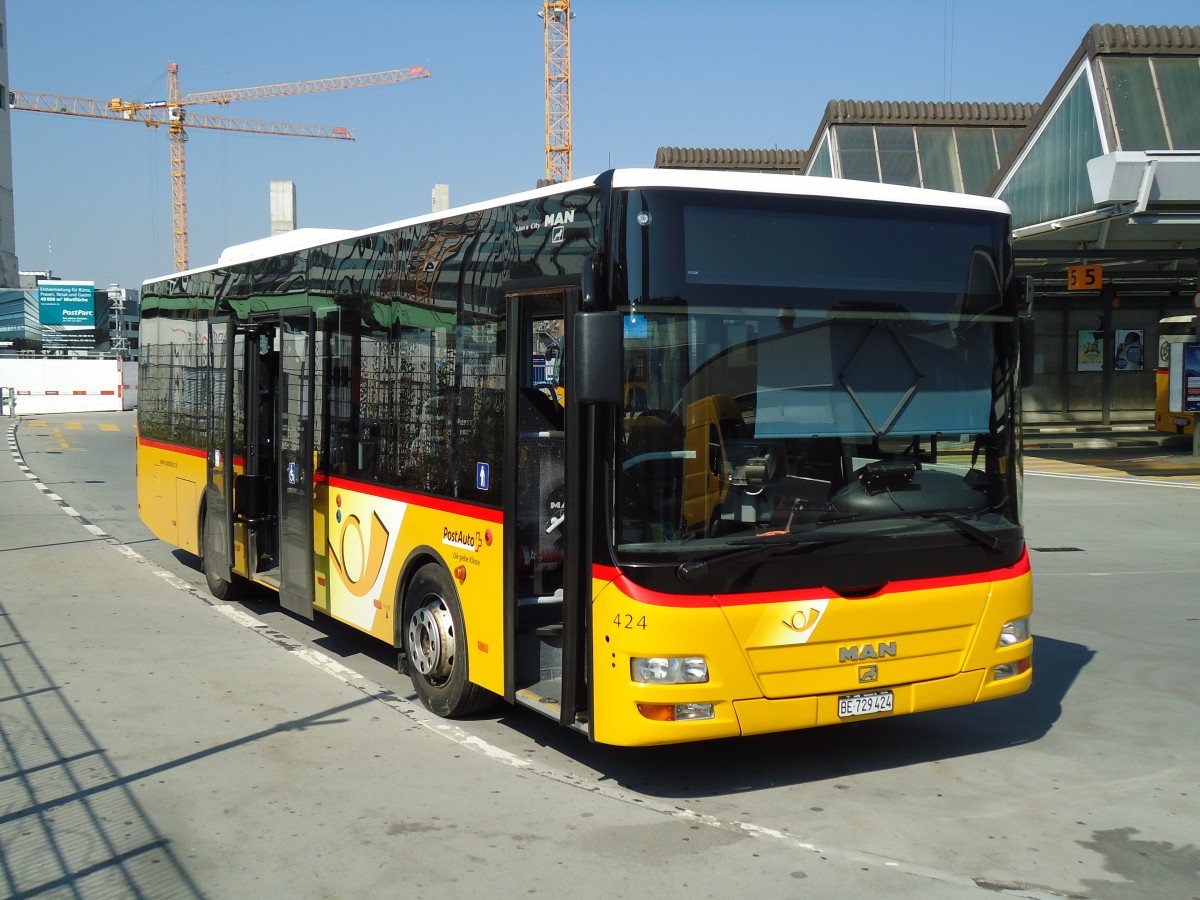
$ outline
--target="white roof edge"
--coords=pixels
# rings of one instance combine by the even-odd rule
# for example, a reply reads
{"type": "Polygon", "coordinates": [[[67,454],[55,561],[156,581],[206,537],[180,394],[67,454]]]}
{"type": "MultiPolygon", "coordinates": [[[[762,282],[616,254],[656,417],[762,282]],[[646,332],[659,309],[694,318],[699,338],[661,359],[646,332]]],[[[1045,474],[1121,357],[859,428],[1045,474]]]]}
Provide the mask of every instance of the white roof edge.
{"type": "MultiPolygon", "coordinates": [[[[1009,206],[996,198],[911,187],[815,176],[690,169],[625,168],[613,170],[613,188],[694,188],[837,198],[976,210],[1009,214],[1009,206]]],[[[400,228],[593,186],[601,176],[595,175],[437,212],[432,212],[358,230],[308,228],[232,246],[223,251],[217,263],[148,279],[143,284],[268,257],[277,253],[301,251],[335,241],[370,235],[400,228]],[[276,242],[277,238],[291,238],[288,242],[276,242]]]]}
{"type": "Polygon", "coordinates": [[[621,169],[614,172],[613,186],[625,188],[644,187],[688,187],[866,200],[971,209],[1009,214],[1007,203],[990,197],[881,183],[817,176],[692,169],[621,169]]]}
{"type": "Polygon", "coordinates": [[[231,265],[304,249],[339,240],[354,233],[346,229],[314,228],[301,228],[246,242],[229,246],[222,251],[217,262],[218,266],[231,265]]]}

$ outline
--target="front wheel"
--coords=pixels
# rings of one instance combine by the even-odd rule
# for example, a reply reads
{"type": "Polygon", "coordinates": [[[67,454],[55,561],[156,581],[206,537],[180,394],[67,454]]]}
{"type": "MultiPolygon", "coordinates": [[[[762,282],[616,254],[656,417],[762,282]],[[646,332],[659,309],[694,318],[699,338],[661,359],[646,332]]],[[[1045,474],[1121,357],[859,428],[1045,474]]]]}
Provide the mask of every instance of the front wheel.
{"type": "Polygon", "coordinates": [[[213,597],[219,600],[234,600],[244,595],[247,582],[239,576],[231,572],[229,581],[214,571],[210,562],[220,554],[222,535],[215,518],[205,513],[202,527],[203,541],[202,547],[203,555],[203,568],[208,588],[213,597]]]}
{"type": "Polygon", "coordinates": [[[463,716],[483,709],[491,702],[493,695],[469,681],[466,634],[461,606],[450,577],[441,566],[430,564],[418,570],[411,582],[404,603],[404,648],[409,671],[415,691],[425,707],[438,716],[447,717],[463,716]]]}

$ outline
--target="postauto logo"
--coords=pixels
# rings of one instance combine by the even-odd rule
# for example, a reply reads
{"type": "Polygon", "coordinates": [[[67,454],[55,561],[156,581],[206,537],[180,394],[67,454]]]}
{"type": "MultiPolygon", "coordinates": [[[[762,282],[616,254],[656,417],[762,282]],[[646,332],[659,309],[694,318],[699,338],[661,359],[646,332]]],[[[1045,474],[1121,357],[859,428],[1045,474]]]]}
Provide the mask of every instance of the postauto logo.
{"type": "Polygon", "coordinates": [[[334,569],[345,588],[355,597],[364,597],[377,582],[382,572],[390,532],[378,514],[372,509],[369,527],[369,534],[365,534],[363,524],[359,516],[353,513],[344,514],[342,509],[343,497],[339,494],[336,498],[337,509],[336,517],[341,526],[329,541],[329,550],[334,569]]]}

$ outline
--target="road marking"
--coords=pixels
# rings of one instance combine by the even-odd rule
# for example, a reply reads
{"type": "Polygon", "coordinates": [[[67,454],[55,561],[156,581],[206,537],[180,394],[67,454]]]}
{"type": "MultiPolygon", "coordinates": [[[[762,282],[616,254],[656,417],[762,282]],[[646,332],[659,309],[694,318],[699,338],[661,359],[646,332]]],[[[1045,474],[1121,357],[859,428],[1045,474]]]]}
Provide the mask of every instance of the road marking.
{"type": "Polygon", "coordinates": [[[102,423],[98,425],[98,426],[101,431],[112,432],[120,432],[120,426],[118,425],[106,423],[102,423]]]}
{"type": "Polygon", "coordinates": [[[1183,489],[1200,490],[1200,483],[1192,482],[1161,479],[1153,479],[1131,476],[1115,477],[1066,472],[1051,472],[1033,471],[1026,468],[1025,476],[1034,476],[1065,479],[1096,481],[1107,483],[1180,488],[1183,489]]]}

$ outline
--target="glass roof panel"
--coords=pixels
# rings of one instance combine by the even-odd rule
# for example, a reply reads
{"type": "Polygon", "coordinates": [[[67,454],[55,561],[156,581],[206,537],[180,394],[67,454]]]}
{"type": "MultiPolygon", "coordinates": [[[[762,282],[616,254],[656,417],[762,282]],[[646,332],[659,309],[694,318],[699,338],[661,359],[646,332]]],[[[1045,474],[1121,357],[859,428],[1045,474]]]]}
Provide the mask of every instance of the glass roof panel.
{"type": "Polygon", "coordinates": [[[1081,68],[1059,106],[1048,119],[1027,154],[1017,165],[999,197],[1012,207],[1014,228],[1049,221],[1090,209],[1093,205],[1086,165],[1088,160],[1101,155],[1103,151],[1090,88],[1081,68]]]}
{"type": "Polygon", "coordinates": [[[828,132],[822,138],[819,146],[811,161],[807,174],[812,176],[833,177],[832,160],[828,132]]]}
{"type": "Polygon", "coordinates": [[[881,173],[883,182],[893,184],[912,186],[921,186],[917,162],[917,153],[913,129],[909,126],[876,126],[876,139],[878,144],[881,173]]]}
{"type": "Polygon", "coordinates": [[[880,178],[872,126],[854,125],[837,125],[836,130],[841,178],[878,182],[880,178]]]}
{"type": "Polygon", "coordinates": [[[1173,149],[1180,150],[1200,150],[1200,58],[1156,58],[1155,68],[1173,149]]]}
{"type": "Polygon", "coordinates": [[[1149,57],[1127,58],[1104,57],[1102,63],[1107,93],[1114,120],[1120,150],[1155,150],[1170,149],[1151,69],[1151,61],[1149,57]]]}
{"type": "Polygon", "coordinates": [[[993,130],[999,153],[999,158],[1001,166],[1005,164],[1015,148],[1021,143],[1024,135],[1024,128],[998,128],[993,130]]]}
{"type": "Polygon", "coordinates": [[[923,187],[934,189],[958,192],[962,192],[962,182],[951,128],[933,126],[916,128],[923,178],[923,187]]]}
{"type": "Polygon", "coordinates": [[[991,129],[965,128],[955,128],[963,183],[963,191],[970,194],[984,194],[990,181],[998,169],[991,129]]]}

